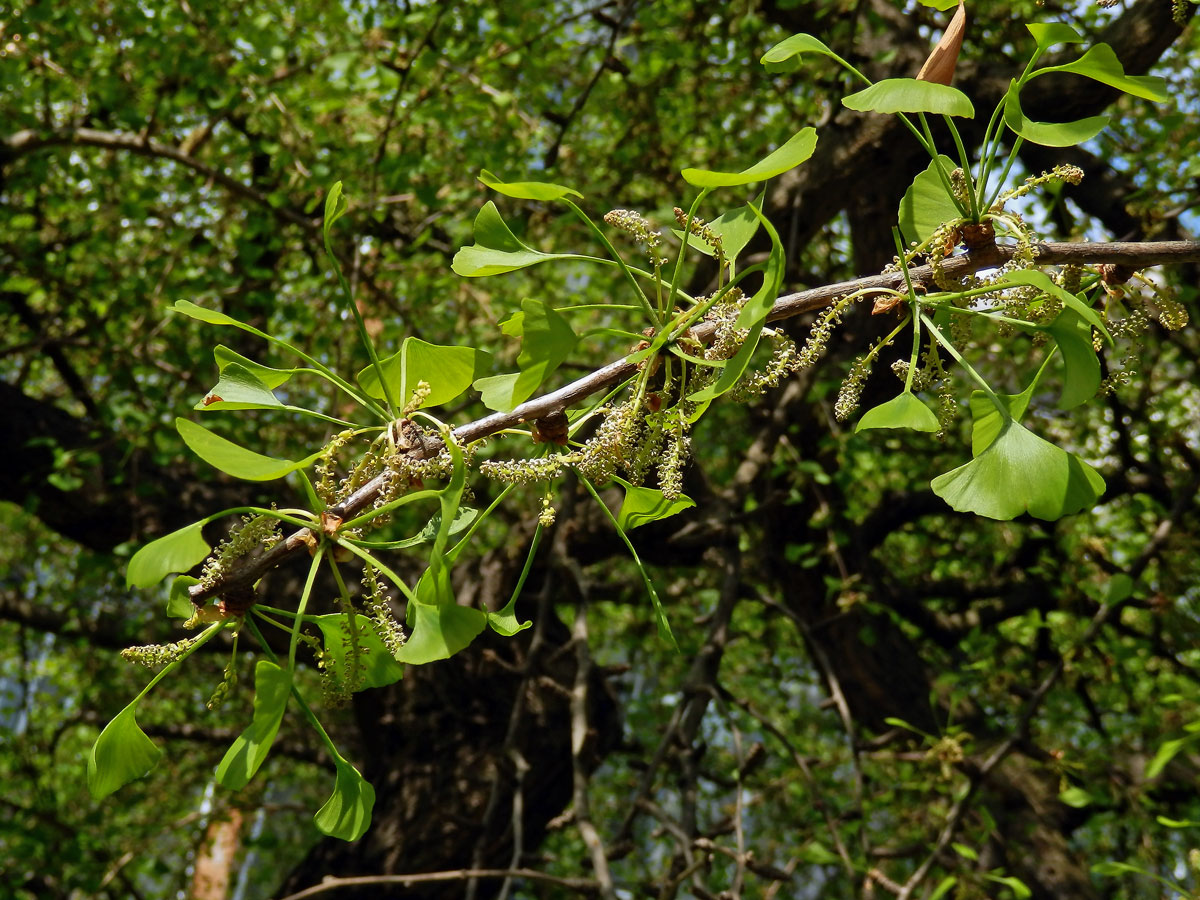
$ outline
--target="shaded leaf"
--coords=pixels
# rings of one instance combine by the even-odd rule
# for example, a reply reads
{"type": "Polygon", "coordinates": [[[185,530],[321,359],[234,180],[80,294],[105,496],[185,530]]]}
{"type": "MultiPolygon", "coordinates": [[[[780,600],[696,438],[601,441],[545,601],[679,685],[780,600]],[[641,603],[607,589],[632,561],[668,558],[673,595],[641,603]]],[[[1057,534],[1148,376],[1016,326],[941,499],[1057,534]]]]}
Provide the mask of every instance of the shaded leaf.
{"type": "Polygon", "coordinates": [[[176,427],[187,446],[203,460],[219,470],[240,479],[251,481],[273,481],[310,464],[320,456],[320,451],[298,461],[269,457],[242,447],[189,420],[176,418],[176,427]]]}
{"type": "Polygon", "coordinates": [[[695,502],[684,494],[673,500],[666,499],[661,490],[631,485],[625,485],[625,498],[617,516],[617,523],[624,529],[628,531],[645,524],[667,518],[695,506],[695,502]]]}
{"type": "Polygon", "coordinates": [[[940,424],[936,415],[917,397],[909,391],[904,391],[895,397],[867,411],[860,419],[855,429],[856,433],[864,430],[884,428],[904,428],[924,432],[936,432],[940,430],[940,424]]]}
{"type": "Polygon", "coordinates": [[[381,687],[394,683],[402,677],[404,671],[380,639],[371,620],[367,616],[356,614],[357,637],[351,637],[347,615],[335,613],[315,617],[314,620],[322,634],[325,651],[328,657],[325,672],[335,683],[345,683],[349,674],[347,670],[348,659],[356,640],[359,651],[357,663],[358,672],[350,681],[353,690],[381,687]]]}
{"type": "Polygon", "coordinates": [[[491,189],[508,197],[544,201],[554,201],[569,195],[582,198],[582,194],[575,190],[567,187],[551,183],[535,182],[525,182],[507,183],[500,180],[490,171],[483,169],[478,177],[480,182],[491,189]]]}
{"type": "Polygon", "coordinates": [[[1086,142],[1096,136],[1108,124],[1109,116],[1098,116],[1062,123],[1046,123],[1032,121],[1026,117],[1020,105],[1017,81],[1013,80],[1005,97],[1004,116],[1005,124],[1014,132],[1030,142],[1044,146],[1059,147],[1072,146],[1086,142]]]}
{"type": "Polygon", "coordinates": [[[995,883],[1001,884],[1009,888],[1013,893],[1017,900],[1026,900],[1032,896],[1032,891],[1027,887],[1023,881],[1013,876],[1004,876],[985,873],[983,877],[995,883]]]}
{"type": "MultiPolygon", "coordinates": [[[[943,223],[960,218],[962,214],[952,197],[948,193],[938,172],[937,163],[931,161],[928,167],[916,177],[905,193],[898,210],[899,226],[906,241],[924,242],[943,223]]],[[[947,177],[958,165],[947,156],[941,154],[938,158],[947,177]]]]}
{"type": "Polygon", "coordinates": [[[959,90],[950,86],[909,78],[894,78],[877,82],[869,87],[843,98],[842,104],[850,109],[888,114],[903,112],[922,112],[973,118],[974,110],[969,98],[959,90]]]}
{"type": "Polygon", "coordinates": [[[1157,778],[1174,757],[1190,743],[1195,739],[1193,735],[1169,740],[1160,745],[1155,755],[1146,767],[1144,774],[1145,779],[1150,780],[1157,778]]]}
{"type": "Polygon", "coordinates": [[[167,617],[189,619],[196,611],[197,607],[192,603],[188,588],[199,583],[199,579],[185,575],[179,575],[174,580],[170,589],[166,611],[167,617]]]}
{"type": "Polygon", "coordinates": [[[135,720],[136,700],[127,706],[109,722],[98,737],[89,754],[87,774],[88,788],[92,798],[102,799],[126,784],[149,773],[163,753],[140,728],[135,720]]]}
{"type": "Polygon", "coordinates": [[[328,246],[330,230],[333,224],[347,212],[347,202],[342,189],[342,182],[338,181],[332,185],[327,194],[324,205],[323,232],[324,241],[328,246]]]}
{"type": "Polygon", "coordinates": [[[334,793],[315,815],[313,820],[318,830],[325,835],[348,841],[355,841],[365,833],[370,824],[375,797],[375,792],[371,784],[365,780],[355,767],[341,757],[335,757],[336,777],[334,793]]]}
{"type": "Polygon", "coordinates": [[[255,690],[252,722],[234,741],[218,765],[216,771],[217,782],[230,790],[240,790],[246,786],[265,760],[276,736],[285,712],[292,685],[291,673],[270,660],[258,660],[255,670],[255,690]]]}
{"type": "Polygon", "coordinates": [[[693,168],[684,168],[681,173],[686,181],[695,187],[712,188],[742,185],[766,180],[794,168],[810,158],[816,146],[817,136],[814,128],[806,127],[794,135],[784,144],[759,162],[739,172],[722,172],[693,168]]]}
{"type": "Polygon", "coordinates": [[[126,574],[126,584],[132,587],[147,588],[156,584],[169,574],[184,572],[203,561],[212,549],[201,534],[205,521],[191,524],[159,538],[140,548],[129,561],[126,574]]]}

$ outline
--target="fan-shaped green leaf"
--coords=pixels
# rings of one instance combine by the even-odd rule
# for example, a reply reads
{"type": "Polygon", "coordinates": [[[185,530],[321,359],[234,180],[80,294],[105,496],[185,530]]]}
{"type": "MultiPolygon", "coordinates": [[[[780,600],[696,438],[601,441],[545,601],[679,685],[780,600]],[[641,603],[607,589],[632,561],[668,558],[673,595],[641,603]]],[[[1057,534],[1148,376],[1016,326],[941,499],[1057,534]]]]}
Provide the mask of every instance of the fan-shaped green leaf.
{"type": "Polygon", "coordinates": [[[98,737],[89,754],[87,775],[89,792],[94,799],[102,799],[126,784],[149,773],[158,762],[162,752],[139,727],[135,720],[136,700],[127,706],[109,722],[98,737]]]}
{"type": "Polygon", "coordinates": [[[1036,269],[1021,269],[1006,275],[1005,280],[1010,283],[1030,285],[1056,297],[1069,309],[1078,314],[1080,318],[1100,331],[1111,342],[1111,336],[1099,314],[1075,295],[1054,282],[1048,275],[1036,269]]]}
{"type": "Polygon", "coordinates": [[[205,521],[191,524],[159,538],[140,548],[131,558],[127,567],[126,580],[129,587],[147,588],[156,584],[169,574],[185,572],[205,559],[211,550],[210,545],[203,539],[202,532],[205,521]]]}
{"type": "Polygon", "coordinates": [[[1005,123],[1011,130],[1030,142],[1044,146],[1059,147],[1072,146],[1083,143],[1093,138],[1108,124],[1109,118],[1105,116],[1098,116],[1062,123],[1046,123],[1032,121],[1026,117],[1020,105],[1017,82],[1013,80],[1005,98],[1004,117],[1005,123]]]}
{"type": "Polygon", "coordinates": [[[963,92],[952,86],[909,78],[893,78],[878,82],[869,87],[843,98],[842,104],[852,110],[877,112],[886,114],[907,112],[912,113],[921,112],[974,118],[974,110],[970,100],[963,92]]]}
{"type": "Polygon", "coordinates": [[[1063,409],[1071,409],[1084,403],[1095,395],[1101,384],[1101,372],[1098,357],[1092,342],[1092,328],[1072,309],[1066,309],[1045,329],[1055,339],[1065,367],[1064,381],[1059,403],[1063,409]]]}
{"type": "Polygon", "coordinates": [[[1123,67],[1112,48],[1107,43],[1099,43],[1092,47],[1080,58],[1070,63],[1041,69],[1034,73],[1034,77],[1053,72],[1060,72],[1077,74],[1110,86],[1131,95],[1161,103],[1168,98],[1165,79],[1158,76],[1130,76],[1125,74],[1123,67]]]}
{"type": "Polygon", "coordinates": [[[221,373],[232,364],[236,364],[251,372],[269,389],[277,388],[288,380],[298,370],[294,369],[279,369],[266,366],[252,360],[223,345],[217,345],[214,349],[214,358],[221,373]]]}
{"type": "Polygon", "coordinates": [[[830,57],[840,62],[841,58],[825,44],[809,34],[800,33],[792,36],[775,45],[761,57],[760,61],[771,73],[794,71],[799,65],[799,57],[806,53],[816,53],[830,57]]]}
{"type": "Polygon", "coordinates": [[[340,757],[335,757],[336,777],[334,793],[314,816],[314,822],[320,833],[347,841],[355,841],[365,833],[370,824],[376,794],[371,784],[365,780],[355,767],[340,757]]]}
{"type": "Polygon", "coordinates": [[[355,620],[357,635],[351,635],[347,615],[335,613],[315,617],[314,621],[321,630],[327,659],[325,674],[336,683],[344,683],[350,675],[350,685],[353,690],[381,687],[394,683],[402,677],[403,670],[383,643],[371,619],[358,613],[355,620]],[[356,644],[358,648],[357,673],[348,673],[348,658],[356,644]]]}
{"type": "Polygon", "coordinates": [[[492,202],[488,201],[477,216],[474,225],[475,244],[461,248],[456,254],[452,262],[452,270],[463,277],[480,277],[508,272],[540,263],[557,259],[586,259],[590,257],[573,254],[548,254],[534,250],[521,242],[508,227],[492,202]]]}
{"type": "Polygon", "coordinates": [[[912,392],[904,391],[895,397],[865,412],[857,425],[855,431],[883,428],[904,428],[924,432],[936,432],[941,429],[937,416],[918,398],[912,392]]]}
{"type": "Polygon", "coordinates": [[[668,500],[660,490],[626,484],[624,500],[617,516],[618,524],[627,531],[652,522],[667,518],[695,506],[695,501],[683,494],[673,500],[668,500]]]}
{"type": "Polygon", "coordinates": [[[814,128],[806,127],[794,135],[783,145],[759,162],[738,173],[722,172],[687,167],[682,172],[684,179],[693,186],[703,188],[712,188],[742,185],[766,180],[793,168],[810,158],[816,146],[817,136],[814,128]]]}
{"type": "Polygon", "coordinates": [[[551,183],[535,182],[524,182],[508,183],[502,181],[489,171],[485,169],[480,171],[479,181],[489,188],[509,197],[542,201],[554,201],[569,195],[582,198],[582,194],[575,190],[567,187],[551,183]]]}
{"type": "Polygon", "coordinates": [[[1083,43],[1087,39],[1070,26],[1059,23],[1027,23],[1026,28],[1034,36],[1039,52],[1059,43],[1083,43]]]}
{"type": "Polygon", "coordinates": [[[229,363],[221,372],[220,379],[205,398],[197,403],[194,408],[198,410],[226,410],[280,408],[285,405],[273,394],[271,390],[255,373],[238,363],[229,363]]]}
{"type": "Polygon", "coordinates": [[[275,480],[310,464],[320,456],[319,452],[299,461],[269,457],[242,447],[189,420],[177,418],[175,423],[178,432],[190,449],[206,462],[221,471],[238,478],[250,481],[264,481],[275,480]]]}
{"type": "Polygon", "coordinates": [[[956,510],[999,520],[1009,520],[1027,512],[1035,518],[1051,521],[1080,511],[1092,505],[1104,490],[1104,480],[1093,468],[1075,456],[1038,437],[1010,418],[1005,421],[998,436],[971,462],[933,479],[931,486],[934,492],[956,510]]]}
{"type": "MultiPolygon", "coordinates": [[[[930,165],[914,179],[901,201],[898,213],[898,221],[905,240],[923,242],[942,224],[961,217],[961,212],[947,191],[937,170],[937,164],[931,161],[930,165]]],[[[947,156],[940,154],[939,159],[947,176],[957,168],[957,164],[947,156]]]]}
{"type": "MultiPolygon", "coordinates": [[[[420,408],[434,407],[453,401],[470,387],[477,371],[490,361],[490,355],[470,347],[434,345],[410,336],[404,340],[398,352],[381,360],[380,365],[393,395],[402,403],[407,403],[419,382],[424,381],[430,386],[430,392],[420,408]]],[[[358,374],[357,379],[364,391],[371,397],[380,398],[384,396],[375,366],[368,366],[358,374]]]]}
{"type": "Polygon", "coordinates": [[[565,318],[540,300],[526,298],[522,302],[520,310],[501,323],[503,333],[522,338],[522,346],[517,362],[520,373],[479,378],[474,383],[475,388],[481,392],[484,404],[490,409],[508,412],[534,394],[548,376],[564,362],[576,345],[577,336],[565,318]]]}
{"type": "Polygon", "coordinates": [[[480,634],[487,624],[487,614],[477,609],[451,604],[432,604],[424,602],[409,603],[412,633],[396,658],[399,662],[416,665],[448,658],[466,647],[480,634]]]}
{"type": "Polygon", "coordinates": [[[240,790],[246,786],[265,760],[279,729],[291,691],[292,679],[291,673],[270,660],[258,660],[255,670],[255,690],[252,722],[233,742],[216,768],[216,778],[219,784],[231,790],[240,790]]]}

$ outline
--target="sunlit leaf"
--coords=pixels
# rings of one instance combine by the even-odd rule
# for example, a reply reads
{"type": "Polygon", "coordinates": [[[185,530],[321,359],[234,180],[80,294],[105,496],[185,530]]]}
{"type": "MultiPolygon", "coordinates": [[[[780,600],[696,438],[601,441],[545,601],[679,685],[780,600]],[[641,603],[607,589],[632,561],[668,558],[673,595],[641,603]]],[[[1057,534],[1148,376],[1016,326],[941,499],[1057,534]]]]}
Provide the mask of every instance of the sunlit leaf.
{"type": "Polygon", "coordinates": [[[210,324],[242,327],[243,323],[221,312],[203,307],[186,300],[179,300],[171,307],[171,311],[179,313],[191,318],[210,324]]]}
{"type": "Polygon", "coordinates": [[[1101,371],[1098,357],[1093,345],[1091,327],[1072,309],[1066,309],[1044,330],[1054,337],[1065,366],[1064,380],[1059,405],[1064,409],[1071,409],[1084,403],[1095,395],[1101,385],[1101,371]]]}
{"type": "Polygon", "coordinates": [[[336,777],[334,793],[315,815],[313,820],[318,830],[325,835],[347,841],[357,841],[366,831],[370,825],[375,796],[375,792],[371,784],[365,780],[355,767],[340,757],[335,757],[336,777]]]}
{"type": "MultiPolygon", "coordinates": [[[[453,401],[469,388],[478,370],[490,362],[490,355],[471,347],[435,345],[410,336],[404,339],[398,352],[381,360],[380,365],[393,396],[403,403],[408,403],[419,382],[424,381],[430,386],[430,392],[419,408],[435,407],[453,401]]],[[[369,366],[359,372],[357,379],[360,385],[369,396],[380,399],[384,396],[375,367],[369,366]]]]}
{"type": "Polygon", "coordinates": [[[485,169],[480,172],[479,181],[489,188],[509,197],[543,201],[554,201],[569,195],[582,198],[582,194],[575,190],[567,187],[551,183],[535,182],[525,182],[507,183],[502,181],[489,171],[485,169]]]}
{"type": "Polygon", "coordinates": [[[904,391],[895,397],[865,412],[856,426],[855,431],[884,428],[888,429],[901,428],[924,432],[937,432],[941,428],[937,416],[919,398],[909,391],[904,391]]]}
{"type": "Polygon", "coordinates": [[[310,464],[320,456],[320,451],[298,461],[269,457],[242,447],[189,420],[177,418],[175,423],[178,432],[188,447],[202,459],[222,472],[247,481],[264,481],[275,480],[310,464]]]}
{"type": "Polygon", "coordinates": [[[695,506],[695,501],[683,494],[673,500],[669,500],[663,495],[662,490],[630,485],[625,487],[625,496],[617,517],[618,524],[627,531],[652,522],[667,518],[695,506]]]}
{"type": "Polygon", "coordinates": [[[348,659],[356,644],[359,651],[357,662],[358,673],[350,680],[354,690],[387,686],[400,679],[404,670],[395,660],[378,635],[371,620],[364,615],[356,614],[357,635],[351,636],[347,615],[334,613],[315,617],[314,620],[322,633],[326,657],[325,674],[336,683],[345,683],[348,675],[348,659]]]}
{"type": "Polygon", "coordinates": [[[1084,43],[1087,39],[1069,25],[1058,23],[1027,23],[1026,28],[1033,36],[1040,51],[1059,43],[1084,43]]]}
{"type": "Polygon", "coordinates": [[[520,373],[479,378],[473,384],[481,393],[484,404],[490,409],[508,412],[533,395],[552,372],[565,361],[576,345],[577,336],[567,321],[556,311],[540,300],[525,298],[520,309],[501,324],[502,331],[508,335],[522,338],[522,346],[517,361],[520,373]]]}
{"type": "Polygon", "coordinates": [[[451,604],[432,604],[420,602],[409,604],[412,633],[396,658],[399,662],[417,665],[448,658],[469,645],[487,626],[487,614],[477,609],[451,604]]]}
{"type": "Polygon", "coordinates": [[[149,773],[163,753],[140,728],[135,719],[136,701],[127,706],[110,721],[98,737],[89,754],[87,772],[88,789],[93,798],[102,799],[126,784],[149,773]]]}
{"type": "MultiPolygon", "coordinates": [[[[960,218],[962,214],[945,187],[937,169],[937,164],[931,161],[928,167],[918,174],[902,198],[898,213],[899,226],[906,241],[924,242],[943,223],[960,218]]],[[[943,171],[948,176],[957,168],[957,164],[947,156],[939,155],[943,171]]]]}
{"type": "Polygon", "coordinates": [[[961,91],[948,85],[908,78],[893,78],[878,82],[869,87],[843,98],[842,104],[852,110],[877,112],[887,114],[904,112],[911,113],[924,112],[970,118],[974,118],[974,109],[968,97],[961,91]]]}
{"type": "Polygon", "coordinates": [[[324,207],[323,228],[323,235],[324,241],[328,245],[331,226],[347,212],[347,202],[342,189],[342,182],[339,181],[332,185],[327,194],[324,207]]]}
{"type": "Polygon", "coordinates": [[[142,547],[132,556],[127,566],[126,581],[130,587],[147,588],[156,584],[169,574],[185,572],[204,560],[212,549],[202,536],[203,522],[196,522],[156,539],[142,547]]]}
{"type": "Polygon", "coordinates": [[[1108,124],[1109,116],[1096,116],[1063,123],[1050,123],[1036,122],[1027,118],[1020,105],[1017,82],[1013,80],[1005,97],[1004,116],[1005,124],[1014,132],[1030,142],[1044,146],[1059,147],[1075,146],[1092,139],[1108,124]]]}
{"type": "Polygon", "coordinates": [[[795,71],[799,65],[799,57],[806,53],[817,53],[840,61],[840,57],[825,44],[811,35],[802,33],[794,35],[775,45],[761,57],[760,62],[772,73],[795,71]]]}
{"type": "Polygon", "coordinates": [[[1007,417],[983,391],[973,391],[969,399],[969,406],[972,417],[972,456],[978,457],[1003,431],[1006,420],[1010,417],[1019,421],[1023,416],[1031,400],[1035,384],[1031,382],[1024,392],[1015,395],[1003,394],[996,395],[1009,412],[1007,417]]]}
{"type": "Polygon", "coordinates": [[[292,685],[291,673],[270,660],[258,660],[255,670],[255,688],[252,722],[234,741],[216,768],[216,782],[231,790],[240,790],[246,786],[265,760],[276,736],[285,712],[292,685]]]}
{"type": "MultiPolygon", "coordinates": [[[[760,221],[754,210],[761,211],[765,193],[761,193],[753,202],[723,215],[709,222],[708,229],[719,237],[727,260],[734,261],[750,241],[760,226],[760,221]]],[[[689,246],[709,256],[716,256],[713,248],[703,241],[691,241],[689,246]]],[[[671,229],[677,238],[683,239],[682,229],[671,229]]]]}
{"type": "Polygon", "coordinates": [[[748,367],[756,349],[760,333],[782,283],[784,268],[784,257],[782,245],[777,232],[771,223],[756,209],[751,208],[770,237],[772,244],[761,288],[744,305],[735,324],[739,328],[745,328],[750,332],[736,353],[726,364],[716,382],[688,397],[694,402],[708,402],[731,389],[748,367]]]}
{"type": "Polygon", "coordinates": [[[1077,74],[1110,86],[1131,95],[1157,102],[1165,101],[1168,97],[1165,79],[1158,76],[1130,76],[1125,74],[1123,67],[1112,48],[1107,43],[1099,43],[1092,47],[1080,58],[1070,63],[1041,69],[1034,73],[1034,77],[1053,72],[1077,74]]]}
{"type": "Polygon", "coordinates": [[[959,0],[918,0],[921,5],[941,11],[944,11],[959,4],[959,0]]]}
{"type": "Polygon", "coordinates": [[[806,127],[794,135],[783,145],[759,162],[739,172],[722,172],[693,168],[682,169],[683,178],[691,185],[702,188],[712,188],[742,185],[766,180],[794,168],[810,158],[816,146],[817,136],[814,128],[806,127]]]}
{"type": "Polygon", "coordinates": [[[211,389],[206,397],[195,405],[194,410],[225,410],[281,408],[285,405],[276,397],[268,386],[253,372],[238,363],[230,363],[222,371],[218,383],[211,389]]]}
{"type": "Polygon", "coordinates": [[[1083,788],[1072,786],[1060,792],[1059,799],[1063,804],[1075,808],[1084,808],[1094,803],[1094,798],[1083,788]]]}
{"type": "Polygon", "coordinates": [[[1000,520],[1009,520],[1027,512],[1035,518],[1052,521],[1091,507],[1105,488],[1104,480],[1092,467],[1074,455],[1038,437],[1015,421],[1010,419],[1005,421],[998,436],[971,462],[933,479],[930,487],[955,510],[1000,520]]]}
{"type": "Polygon", "coordinates": [[[273,390],[289,380],[296,371],[269,367],[256,362],[223,345],[217,345],[214,349],[214,358],[217,364],[219,371],[223,372],[231,365],[235,364],[253,373],[259,381],[269,389],[273,390]]]}
{"type": "Polygon", "coordinates": [[[938,885],[931,895],[929,896],[929,900],[941,900],[957,883],[957,876],[950,875],[945,877],[938,885]]]}
{"type": "Polygon", "coordinates": [[[461,248],[456,254],[452,262],[452,269],[456,274],[466,277],[478,277],[509,272],[540,263],[557,259],[585,259],[589,257],[573,254],[542,253],[531,248],[519,241],[504,222],[494,204],[489,200],[476,217],[474,225],[475,244],[461,248]]]}

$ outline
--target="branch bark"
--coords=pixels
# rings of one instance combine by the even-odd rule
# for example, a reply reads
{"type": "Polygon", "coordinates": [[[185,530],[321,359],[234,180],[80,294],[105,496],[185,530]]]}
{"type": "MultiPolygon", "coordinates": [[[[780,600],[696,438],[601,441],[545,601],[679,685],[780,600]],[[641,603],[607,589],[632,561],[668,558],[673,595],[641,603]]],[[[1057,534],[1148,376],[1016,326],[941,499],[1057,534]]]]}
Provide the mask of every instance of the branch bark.
{"type": "MultiPolygon", "coordinates": [[[[496,413],[458,427],[453,433],[458,443],[479,441],[502,430],[540,419],[569,407],[636,374],[638,365],[623,359],[611,363],[559,389],[529,401],[506,413],[496,413]]],[[[1042,243],[1034,245],[1034,259],[1040,265],[1120,265],[1137,269],[1155,265],[1200,262],[1200,240],[1135,243],[1042,243]]],[[[785,295],[778,298],[767,318],[770,323],[822,309],[853,292],[875,288],[900,289],[905,284],[902,272],[875,275],[785,295]]],[[[308,546],[309,529],[301,529],[285,538],[260,557],[232,571],[215,582],[195,586],[189,591],[192,602],[198,605],[229,590],[251,585],[289,556],[308,546]]],[[[946,260],[942,268],[949,278],[958,278],[1002,264],[1013,257],[1014,248],[996,245],[946,260]]],[[[332,515],[349,520],[367,508],[379,495],[392,476],[386,472],[368,482],[342,504],[327,511],[332,515]]],[[[926,265],[908,271],[914,285],[933,284],[933,267],[926,265]]],[[[711,339],[716,326],[704,322],[691,331],[702,343],[711,339]]],[[[436,445],[424,448],[427,456],[436,452],[436,445]]]]}

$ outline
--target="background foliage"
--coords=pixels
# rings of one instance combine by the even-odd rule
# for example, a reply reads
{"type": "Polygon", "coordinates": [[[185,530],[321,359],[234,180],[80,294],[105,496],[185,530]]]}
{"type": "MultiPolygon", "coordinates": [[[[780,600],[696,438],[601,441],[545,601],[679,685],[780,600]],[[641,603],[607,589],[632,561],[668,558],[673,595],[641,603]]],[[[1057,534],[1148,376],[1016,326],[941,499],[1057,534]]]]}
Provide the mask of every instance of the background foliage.
{"type": "MultiPolygon", "coordinates": [[[[287,720],[265,774],[237,795],[212,788],[212,768],[250,715],[251,654],[241,656],[241,686],[218,713],[203,711],[226,657],[165,685],[138,720],[167,750],[153,774],[100,805],[86,796],[83,760],[100,727],[140,689],[145,677],[115,655],[122,646],[177,639],[161,615],[165,596],[123,588],[123,563],[138,544],[222,507],[290,498],[217,478],[183,448],[170,425],[215,383],[205,332],[164,309],[179,298],[226,310],[349,372],[364,364],[319,253],[322,192],[340,178],[354,199],[337,241],[369,328],[385,348],[405,338],[490,346],[511,363],[517,350],[494,326],[528,295],[561,306],[612,299],[620,284],[588,270],[546,266],[483,282],[456,278],[448,266],[484,197],[478,169],[579,186],[592,213],[631,207],[664,224],[686,196],[681,167],[741,168],[808,123],[821,126],[821,145],[810,164],[772,183],[765,205],[790,253],[789,290],[874,272],[892,256],[890,229],[900,195],[924,162],[890,124],[837,106],[850,87],[830,64],[769,76],[756,59],[792,31],[812,32],[875,78],[914,74],[945,16],[892,1],[800,3],[217,4],[206,3],[9,3],[0,8],[0,410],[0,518],[0,718],[0,870],[15,897],[162,896],[187,888],[231,815],[238,826],[230,896],[275,896],[336,876],[524,866],[567,878],[590,878],[597,864],[592,822],[618,884],[657,895],[882,896],[923,863],[956,800],[972,787],[953,845],[937,855],[921,892],[954,878],[952,896],[1160,897],[1148,872],[1195,891],[1197,677],[1200,402],[1197,332],[1150,330],[1134,359],[1106,359],[1106,373],[1135,370],[1105,401],[1066,414],[1035,404],[1039,428],[1101,468],[1109,487],[1095,511],[1055,523],[982,521],[951,514],[928,490],[928,477],[957,463],[962,448],[924,436],[858,435],[832,419],[833,397],[850,361],[883,326],[862,310],[847,321],[824,362],[756,406],[723,405],[703,424],[685,489],[698,508],[635,533],[640,555],[652,564],[683,652],[661,645],[636,572],[603,519],[564,486],[558,520],[527,584],[532,631],[411,672],[397,685],[360,695],[332,726],[379,791],[374,829],[356,845],[319,841],[308,812],[325,798],[330,760],[287,720]],[[972,779],[990,752],[1016,736],[1016,750],[979,786],[972,779]],[[1101,629],[1088,629],[1102,602],[1123,604],[1101,629]]],[[[1129,70],[1168,76],[1176,101],[1160,107],[1122,99],[1111,127],[1083,148],[1022,150],[1028,172],[1071,161],[1087,172],[1083,184],[1041,198],[1026,213],[1052,238],[1193,237],[1199,188],[1194,32],[1173,23],[1171,3],[1145,0],[1109,7],[1048,2],[976,5],[956,83],[988,109],[1029,55],[1023,21],[1066,21],[1115,47],[1129,70]]],[[[459,567],[458,597],[501,606],[519,572],[541,497],[532,492],[483,533],[475,565],[459,567]]],[[[588,237],[548,205],[508,203],[505,216],[544,249],[580,249],[588,237]]],[[[1096,114],[1112,99],[1090,84],[1063,80],[1026,103],[1034,119],[1096,114]]],[[[268,414],[227,423],[282,456],[324,440],[321,429],[268,414]]],[[[600,335],[579,344],[563,378],[621,355],[627,344],[600,335]]],[[[1195,318],[1197,270],[1162,271],[1195,318]]],[[[1019,372],[1023,345],[995,345],[990,373],[1019,372]]],[[[896,391],[883,366],[864,392],[864,407],[896,391]]],[[[462,882],[409,888],[404,896],[463,894],[462,882]]],[[[267,591],[295,595],[298,572],[275,573],[267,591]]],[[[561,889],[524,877],[509,887],[523,897],[561,889]]],[[[231,338],[232,349],[260,359],[259,345],[231,338]]],[[[336,415],[335,397],[303,398],[336,415]]],[[[502,888],[493,878],[472,888],[481,897],[502,888]]]]}

